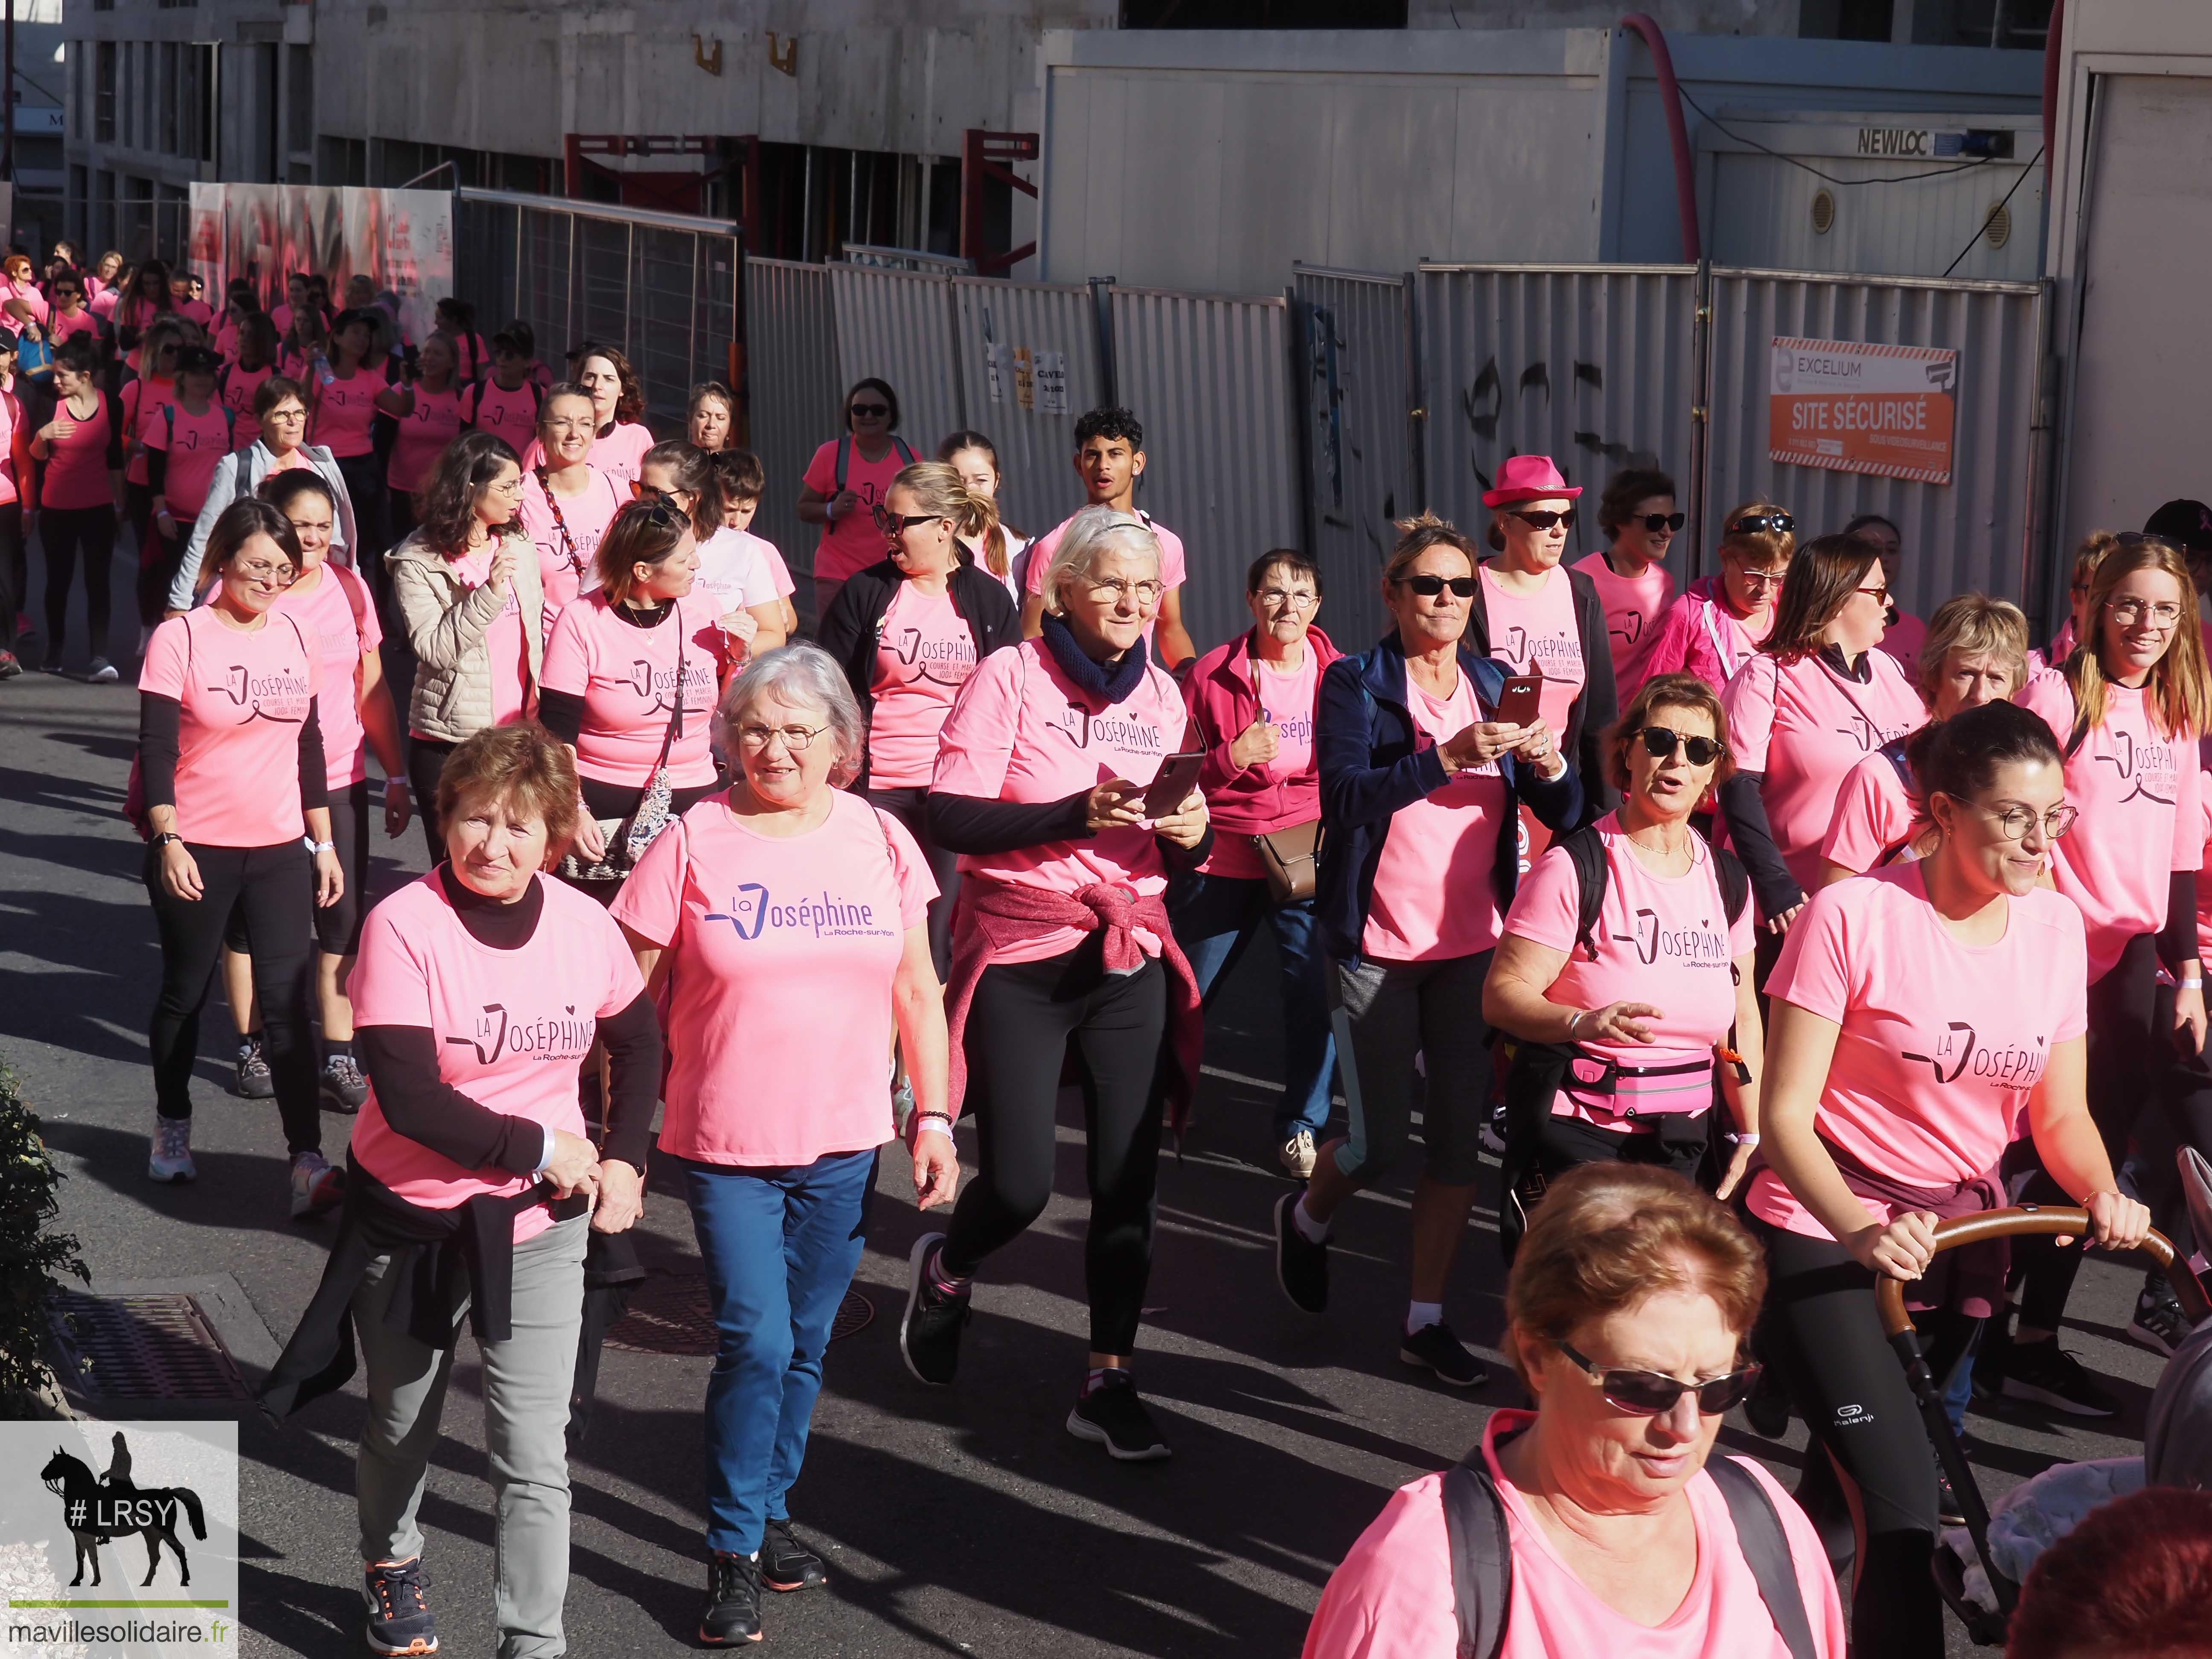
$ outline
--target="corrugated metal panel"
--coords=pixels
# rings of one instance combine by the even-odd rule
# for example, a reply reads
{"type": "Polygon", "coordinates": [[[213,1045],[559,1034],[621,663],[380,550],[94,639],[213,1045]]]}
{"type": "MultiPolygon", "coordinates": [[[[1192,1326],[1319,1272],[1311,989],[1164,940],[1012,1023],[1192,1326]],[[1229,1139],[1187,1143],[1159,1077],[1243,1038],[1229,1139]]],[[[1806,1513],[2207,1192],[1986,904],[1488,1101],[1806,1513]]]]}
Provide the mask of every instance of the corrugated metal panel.
{"type": "Polygon", "coordinates": [[[1920,615],[1952,593],[1975,589],[2032,604],[2024,569],[2034,489],[2033,429],[2037,409],[2042,290],[2035,285],[1820,276],[1793,273],[1716,269],[1712,273],[1711,436],[1707,497],[1716,515],[1754,495],[1773,499],[1797,517],[1799,541],[1838,530],[1858,513],[1880,513],[1899,526],[1904,556],[1891,578],[1904,607],[1920,615]],[[1959,352],[1952,483],[1942,486],[1770,461],[1767,420],[1773,337],[1948,347],[1959,352]]]}
{"type": "Polygon", "coordinates": [[[1109,291],[1118,397],[1145,424],[1147,465],[1137,502],[1184,539],[1189,562],[1182,605],[1186,626],[1201,651],[1245,626],[1243,577],[1250,560],[1270,547],[1298,544],[1297,475],[1285,300],[1204,296],[1116,287],[1109,291]]]}
{"type": "Polygon", "coordinates": [[[1091,289],[956,276],[951,283],[958,333],[958,353],[970,425],[990,437],[1001,461],[1000,511],[1006,521],[1033,537],[1048,530],[1083,503],[1083,489],[1071,464],[1075,421],[1104,399],[1095,302],[1091,289]],[[1054,404],[1036,372],[1047,354],[1057,354],[1064,368],[1065,395],[1054,404]],[[1030,378],[1029,400],[1024,404],[1017,374],[1024,353],[1030,378]],[[999,372],[990,372],[995,349],[999,372]]]}
{"type": "MultiPolygon", "coordinates": [[[[2020,161],[1992,161],[1946,174],[1928,161],[1914,165],[1822,155],[1811,162],[1826,179],[1778,155],[1723,154],[1714,157],[1710,257],[1734,266],[1941,276],[1957,262],[1952,276],[1973,280],[2033,281],[2041,270],[2042,169],[2039,161],[2027,166],[2033,142],[2023,134],[2020,161]],[[1816,229],[1814,202],[1823,192],[1829,198],[1826,229],[1816,229]],[[2002,202],[2001,246],[1991,246],[1987,227],[2002,202]]],[[[1760,128],[1770,138],[1780,123],[1760,128]]]]}
{"type": "Polygon", "coordinates": [[[823,265],[750,258],[745,262],[748,386],[751,447],[764,465],[767,489],[752,529],[776,546],[799,581],[793,602],[809,614],[812,605],[811,575],[819,530],[798,521],[796,504],[805,469],[818,445],[836,435],[846,379],[840,368],[830,271],[823,265]]]}
{"type": "Polygon", "coordinates": [[[886,380],[897,394],[901,416],[898,434],[920,458],[931,458],[943,436],[966,425],[949,280],[940,275],[836,264],[829,266],[840,362],[850,383],[872,375],[886,380]]]}
{"type": "Polygon", "coordinates": [[[1668,558],[1678,582],[1692,574],[1690,551],[1700,544],[1693,430],[1698,385],[1697,270],[1692,266],[1527,267],[1425,265],[1418,272],[1428,435],[1428,495],[1433,510],[1479,536],[1490,522],[1480,499],[1506,459],[1523,453],[1550,454],[1569,482],[1584,487],[1570,559],[1605,545],[1595,522],[1596,495],[1613,472],[1630,465],[1658,466],[1676,477],[1679,505],[1692,519],[1668,558]]]}
{"type": "Polygon", "coordinates": [[[1378,575],[1397,535],[1392,520],[1418,511],[1421,505],[1413,446],[1415,394],[1412,382],[1413,279],[1294,267],[1294,291],[1305,313],[1303,363],[1307,472],[1313,495],[1313,552],[1326,588],[1320,623],[1342,645],[1359,649],[1385,630],[1378,575]]]}

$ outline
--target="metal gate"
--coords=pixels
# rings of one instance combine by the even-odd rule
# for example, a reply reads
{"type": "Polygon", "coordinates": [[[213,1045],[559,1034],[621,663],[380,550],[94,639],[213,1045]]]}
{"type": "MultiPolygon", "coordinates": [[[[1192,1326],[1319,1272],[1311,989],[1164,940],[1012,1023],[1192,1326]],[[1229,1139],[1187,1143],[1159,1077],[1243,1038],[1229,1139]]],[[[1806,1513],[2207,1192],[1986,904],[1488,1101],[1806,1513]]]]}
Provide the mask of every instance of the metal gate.
{"type": "Polygon", "coordinates": [[[746,396],[750,446],[762,462],[768,486],[752,528],[777,548],[799,581],[793,601],[809,614],[814,600],[811,576],[820,531],[797,520],[796,505],[802,475],[817,447],[837,434],[845,380],[839,363],[830,270],[824,265],[757,258],[746,261],[746,396]]]}
{"type": "Polygon", "coordinates": [[[880,377],[894,389],[899,410],[897,434],[921,459],[933,459],[941,439],[967,424],[949,280],[941,275],[842,264],[829,265],[840,362],[848,385],[867,376],[880,377]]]}
{"type": "Polygon", "coordinates": [[[1080,416],[1106,400],[1095,299],[1089,287],[1022,283],[957,276],[951,280],[968,423],[990,437],[1000,463],[1000,507],[1003,520],[1032,538],[1050,530],[1083,502],[1083,490],[1073,466],[1074,424],[1080,416]]]}

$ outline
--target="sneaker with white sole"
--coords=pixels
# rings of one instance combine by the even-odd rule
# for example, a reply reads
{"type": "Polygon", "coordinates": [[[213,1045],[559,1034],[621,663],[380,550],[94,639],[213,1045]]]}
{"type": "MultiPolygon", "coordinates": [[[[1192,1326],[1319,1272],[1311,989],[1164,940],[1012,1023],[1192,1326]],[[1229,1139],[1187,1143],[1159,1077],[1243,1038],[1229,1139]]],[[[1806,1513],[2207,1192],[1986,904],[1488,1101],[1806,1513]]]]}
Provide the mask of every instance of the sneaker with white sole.
{"type": "Polygon", "coordinates": [[[340,1203],[343,1195],[343,1176],[319,1152],[308,1151],[295,1155],[291,1167],[291,1215],[294,1219],[310,1218],[321,1214],[340,1203]]]}
{"type": "Polygon", "coordinates": [[[2160,1273],[2154,1283],[2148,1280],[2139,1296],[2127,1334],[2134,1341],[2170,1358],[2193,1329],[2170,1285],[2160,1273]]]}
{"type": "Polygon", "coordinates": [[[1279,1161],[1287,1173],[1301,1181],[1310,1179],[1316,1168],[1317,1155],[1314,1135],[1310,1130],[1300,1127],[1283,1142],[1279,1152],[1279,1161]]]}
{"type": "Polygon", "coordinates": [[[334,1054],[328,1056],[319,1079],[319,1093],[337,1111],[349,1115],[357,1113],[367,1100],[368,1085],[356,1059],[349,1054],[334,1054]]]}
{"type": "Polygon", "coordinates": [[[1160,1461],[1169,1458],[1172,1453],[1142,1402],[1134,1386],[1121,1369],[1109,1369],[1097,1384],[1077,1401],[1066,1420],[1066,1429],[1074,1437],[1103,1446],[1115,1461],[1160,1461]]]}
{"type": "Polygon", "coordinates": [[[191,1119],[157,1116],[149,1149],[148,1178],[160,1182],[180,1183],[196,1181],[197,1170],[190,1148],[191,1119]]]}
{"type": "Polygon", "coordinates": [[[266,1099],[274,1097],[273,1077],[264,1052],[262,1041],[258,1036],[243,1040],[239,1046],[236,1060],[236,1091],[241,1098],[266,1099]]]}
{"type": "Polygon", "coordinates": [[[119,678],[118,671],[104,656],[94,656],[88,665],[87,677],[89,683],[100,684],[115,684],[119,678]]]}
{"type": "Polygon", "coordinates": [[[2070,1415],[2092,1418],[2107,1418],[2118,1415],[2120,1402],[2095,1381],[2070,1353],[2060,1348],[2055,1337],[2032,1342],[2013,1341],[2002,1386],[2005,1397],[2033,1401],[2070,1415]]]}
{"type": "Polygon", "coordinates": [[[1486,1369],[1465,1348],[1446,1322],[1437,1322],[1402,1335],[1400,1358],[1406,1364],[1429,1368],[1441,1381],[1455,1388],[1475,1388],[1487,1381],[1486,1369]]]}
{"type": "Polygon", "coordinates": [[[418,1557],[404,1563],[376,1565],[365,1568],[363,1590],[366,1614],[365,1641],[370,1651],[380,1656],[428,1656],[440,1651],[434,1619],[428,1605],[418,1557]]]}
{"type": "Polygon", "coordinates": [[[1507,1120],[1505,1108],[1501,1104],[1492,1109],[1486,1115],[1480,1133],[1480,1140],[1482,1150],[1492,1156],[1502,1159],[1508,1150],[1505,1132],[1507,1120]]]}

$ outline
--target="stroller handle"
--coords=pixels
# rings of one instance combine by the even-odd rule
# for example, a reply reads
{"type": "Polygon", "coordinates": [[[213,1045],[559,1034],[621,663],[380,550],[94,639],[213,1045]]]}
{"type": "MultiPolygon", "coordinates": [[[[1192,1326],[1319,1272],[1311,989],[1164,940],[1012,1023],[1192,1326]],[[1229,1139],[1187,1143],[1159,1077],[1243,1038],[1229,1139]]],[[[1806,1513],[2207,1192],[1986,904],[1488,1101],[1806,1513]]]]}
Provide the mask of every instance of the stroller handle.
{"type": "MultiPolygon", "coordinates": [[[[1935,1231],[1935,1249],[1940,1251],[1992,1238],[2037,1235],[2091,1237],[2094,1229],[2083,1208],[2025,1206],[1996,1210],[1940,1222],[1935,1231]]],[[[2185,1316],[2193,1324],[2212,1316],[2212,1303],[2191,1266],[2164,1236],[2153,1230],[2140,1247],[2159,1264],[2173,1286],[2185,1316]]],[[[1913,1328],[1905,1304],[1906,1283],[1884,1274],[1877,1275],[1877,1309],[1885,1334],[1893,1339],[1913,1328]]]]}

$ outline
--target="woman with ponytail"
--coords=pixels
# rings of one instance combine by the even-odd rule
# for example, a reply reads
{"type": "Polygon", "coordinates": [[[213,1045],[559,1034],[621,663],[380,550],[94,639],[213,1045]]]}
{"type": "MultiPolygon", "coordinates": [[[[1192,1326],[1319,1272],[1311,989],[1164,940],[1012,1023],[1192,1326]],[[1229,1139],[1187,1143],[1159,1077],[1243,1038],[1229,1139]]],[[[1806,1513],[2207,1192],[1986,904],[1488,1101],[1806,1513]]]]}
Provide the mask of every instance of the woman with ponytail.
{"type": "Polygon", "coordinates": [[[725,525],[726,500],[722,475],[708,453],[688,441],[675,439],[655,445],[641,458],[639,477],[630,489],[639,499],[657,497],[669,501],[689,516],[694,530],[698,566],[694,588],[703,601],[710,601],[732,644],[732,663],[738,665],[783,645],[788,634],[773,570],[758,550],[765,544],[725,525]]]}
{"type": "MultiPolygon", "coordinates": [[[[996,518],[988,534],[963,540],[975,561],[1008,588],[1018,605],[1024,595],[1029,555],[1036,544],[996,518]]],[[[964,429],[948,435],[939,447],[938,459],[952,466],[972,493],[991,498],[994,507],[1002,475],[994,446],[983,433],[964,429]]]]}

